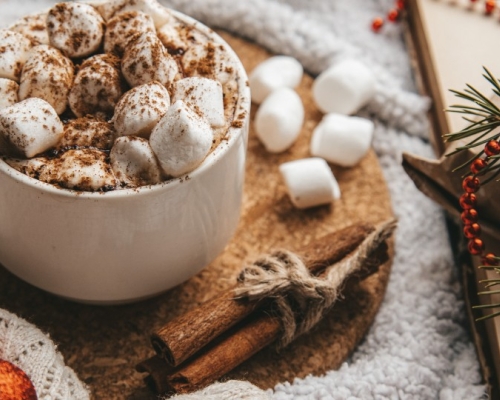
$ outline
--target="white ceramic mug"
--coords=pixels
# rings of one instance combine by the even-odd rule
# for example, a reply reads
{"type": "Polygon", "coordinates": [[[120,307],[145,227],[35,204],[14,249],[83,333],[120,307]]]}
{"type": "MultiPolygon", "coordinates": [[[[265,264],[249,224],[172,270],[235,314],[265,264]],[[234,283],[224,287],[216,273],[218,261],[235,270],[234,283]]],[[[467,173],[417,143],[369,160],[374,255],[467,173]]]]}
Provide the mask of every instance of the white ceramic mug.
{"type": "Polygon", "coordinates": [[[159,294],[188,279],[207,265],[223,250],[235,231],[240,215],[250,108],[250,95],[245,71],[236,55],[226,42],[205,26],[179,13],[173,13],[176,17],[189,24],[195,24],[196,28],[224,47],[230,56],[236,69],[239,95],[235,115],[246,115],[240,126],[229,127],[228,137],[204,161],[197,169],[185,176],[152,186],[101,193],[79,192],[58,188],[22,174],[0,159],[0,263],[17,276],[35,286],[57,295],[77,301],[104,304],[130,302],[159,294]]]}

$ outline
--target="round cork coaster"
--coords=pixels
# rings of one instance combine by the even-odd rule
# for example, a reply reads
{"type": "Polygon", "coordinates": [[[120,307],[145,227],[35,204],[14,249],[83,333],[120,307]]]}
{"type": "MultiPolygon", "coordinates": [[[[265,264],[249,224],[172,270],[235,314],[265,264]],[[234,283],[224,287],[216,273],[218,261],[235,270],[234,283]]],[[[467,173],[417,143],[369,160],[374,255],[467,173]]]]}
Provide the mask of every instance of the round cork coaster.
{"type": "MultiPolygon", "coordinates": [[[[277,168],[283,162],[308,157],[309,143],[312,131],[322,117],[311,99],[312,78],[306,74],[297,90],[305,105],[305,122],[299,139],[289,150],[281,154],[268,154],[257,140],[251,125],[246,168],[246,179],[241,219],[237,232],[222,254],[208,267],[187,282],[160,296],[132,305],[102,307],[73,303],[48,294],[23,282],[0,266],[0,306],[34,323],[55,341],[66,362],[89,387],[94,399],[152,399],[157,397],[147,389],[143,381],[144,375],[135,371],[135,364],[154,355],[148,336],[170,320],[232,286],[245,260],[252,260],[262,253],[276,247],[296,250],[325,234],[360,221],[376,224],[392,217],[389,194],[375,154],[371,151],[356,167],[348,169],[331,166],[342,190],[342,198],[331,205],[305,210],[296,210],[291,204],[277,168]]],[[[390,266],[390,261],[381,267],[378,272],[359,284],[351,286],[323,321],[312,331],[278,353],[270,349],[263,350],[231,373],[231,378],[248,380],[263,388],[269,388],[280,382],[288,381],[311,374],[317,375],[339,367],[352,352],[368,330],[381,304],[389,276],[390,266]]],[[[226,33],[220,32],[239,55],[248,72],[271,54],[256,45],[226,33]]],[[[252,119],[257,108],[253,106],[252,119]]]]}

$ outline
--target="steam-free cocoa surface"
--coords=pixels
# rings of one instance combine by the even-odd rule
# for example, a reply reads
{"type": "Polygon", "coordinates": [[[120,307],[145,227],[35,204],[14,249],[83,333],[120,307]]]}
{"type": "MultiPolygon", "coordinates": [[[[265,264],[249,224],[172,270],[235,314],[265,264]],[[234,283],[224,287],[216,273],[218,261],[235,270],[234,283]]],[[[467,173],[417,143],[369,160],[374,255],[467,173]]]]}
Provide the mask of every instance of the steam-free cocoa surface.
{"type": "MultiPolygon", "coordinates": [[[[277,167],[283,162],[309,156],[308,147],[312,131],[322,116],[313,103],[310,90],[312,78],[305,75],[298,90],[306,109],[304,126],[300,137],[290,150],[278,155],[268,154],[257,140],[251,127],[249,140],[244,197],[241,220],[236,234],[223,253],[207,268],[187,282],[160,296],[135,304],[119,306],[95,306],[73,303],[48,294],[23,282],[0,266],[0,306],[28,320],[38,326],[56,342],[67,363],[90,388],[95,399],[156,399],[155,395],[148,390],[142,380],[144,376],[133,369],[137,363],[154,354],[149,342],[149,334],[174,317],[213,297],[233,284],[244,260],[249,260],[271,248],[280,247],[298,249],[326,233],[359,221],[378,223],[392,217],[389,194],[375,154],[371,151],[357,167],[348,169],[331,166],[342,190],[342,198],[332,205],[306,210],[295,210],[288,198],[277,167]]],[[[262,351],[230,374],[231,378],[246,379],[264,388],[269,388],[277,383],[312,374],[321,374],[330,369],[338,368],[365,335],[382,301],[390,271],[390,263],[386,263],[377,273],[359,285],[351,288],[317,328],[278,354],[271,350],[262,351]]],[[[222,33],[224,37],[237,52],[249,72],[259,63],[271,55],[264,50],[241,39],[222,33]]],[[[252,120],[257,107],[252,107],[252,120]]]]}

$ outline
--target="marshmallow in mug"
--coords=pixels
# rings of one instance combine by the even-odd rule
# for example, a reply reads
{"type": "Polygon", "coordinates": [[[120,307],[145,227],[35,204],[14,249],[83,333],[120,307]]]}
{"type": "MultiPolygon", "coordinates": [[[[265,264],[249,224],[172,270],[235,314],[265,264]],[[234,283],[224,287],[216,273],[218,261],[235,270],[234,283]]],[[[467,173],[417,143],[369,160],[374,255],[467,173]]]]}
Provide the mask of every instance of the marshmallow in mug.
{"type": "Polygon", "coordinates": [[[0,29],[0,43],[2,47],[2,50],[0,54],[0,78],[7,78],[19,82],[22,70],[23,67],[27,59],[28,53],[31,47],[31,41],[22,35],[22,34],[5,29],[0,29]]]}
{"type": "Polygon", "coordinates": [[[311,141],[310,150],[313,156],[321,157],[332,163],[345,167],[351,167],[357,164],[366,154],[370,147],[373,135],[374,125],[372,121],[364,118],[331,113],[324,116],[322,120],[314,130],[311,141]]]}
{"type": "Polygon", "coordinates": [[[158,81],[168,88],[178,78],[179,72],[178,67],[176,62],[163,45],[155,33],[146,32],[136,36],[128,44],[121,61],[121,70],[126,80],[132,87],[153,81],[158,81]]]}
{"type": "Polygon", "coordinates": [[[320,74],[313,83],[312,89],[314,101],[320,110],[325,113],[353,114],[365,105],[373,96],[375,92],[375,79],[373,74],[370,69],[360,62],[355,60],[344,60],[332,66],[320,74]]]}
{"type": "Polygon", "coordinates": [[[34,47],[29,51],[27,60],[23,68],[20,80],[19,95],[20,100],[32,97],[42,98],[51,104],[59,115],[66,110],[68,102],[68,96],[73,83],[74,73],[74,66],[71,60],[63,55],[60,51],[55,48],[48,45],[39,45],[34,47]]]}
{"type": "Polygon", "coordinates": [[[303,67],[297,60],[292,57],[286,56],[273,56],[261,63],[253,70],[249,76],[249,82],[251,90],[251,95],[253,103],[260,104],[273,91],[281,87],[296,88],[302,79],[303,71],[303,67]]]}
{"type": "Polygon", "coordinates": [[[113,112],[116,104],[125,91],[125,89],[120,69],[120,59],[112,54],[97,54],[85,60],[81,65],[69,94],[68,101],[71,109],[76,116],[82,117],[88,114],[104,113],[105,114],[113,112]]]}
{"type": "Polygon", "coordinates": [[[147,139],[133,136],[124,136],[117,138],[110,152],[111,167],[115,175],[121,182],[130,183],[135,186],[158,184],[161,180],[161,171],[157,160],[147,139]]]}
{"type": "Polygon", "coordinates": [[[283,178],[291,201],[295,207],[302,209],[330,203],[340,198],[340,188],[328,164],[322,158],[312,157],[283,163],[278,167],[283,178]]]}
{"type": "Polygon", "coordinates": [[[215,128],[224,126],[225,121],[224,114],[223,92],[221,84],[216,80],[200,77],[189,77],[177,81],[174,85],[174,89],[173,102],[180,100],[184,101],[188,106],[209,122],[211,126],[215,128]]]}
{"type": "Polygon", "coordinates": [[[169,11],[156,0],[91,0],[86,2],[93,6],[100,14],[103,18],[107,21],[117,14],[119,13],[131,11],[139,11],[151,16],[157,29],[158,29],[173,19],[169,11]]]}
{"type": "Polygon", "coordinates": [[[91,6],[87,4],[67,2],[57,4],[49,10],[46,21],[49,40],[50,44],[60,50],[66,55],[71,58],[79,58],[87,56],[96,52],[100,47],[104,34],[104,21],[98,12],[91,6]]]}
{"type": "Polygon", "coordinates": [[[47,13],[37,13],[37,14],[29,15],[22,18],[9,27],[9,30],[19,33],[23,35],[30,40],[33,45],[45,44],[49,44],[49,39],[46,24],[47,13]]]}
{"type": "Polygon", "coordinates": [[[166,88],[158,82],[153,81],[136,87],[128,91],[121,97],[116,106],[112,121],[116,130],[117,136],[128,136],[133,135],[148,138],[156,124],[167,111],[170,105],[170,96],[166,88]]]}
{"type": "Polygon", "coordinates": [[[149,15],[139,11],[130,11],[117,14],[106,23],[106,29],[104,37],[104,51],[108,53],[112,52],[119,55],[123,54],[130,41],[132,41],[135,35],[146,32],[155,33],[155,28],[153,20],[149,15]]]}
{"type": "Polygon", "coordinates": [[[25,158],[30,158],[55,146],[63,134],[63,125],[59,117],[54,109],[49,103],[42,99],[36,98],[30,98],[0,110],[0,128],[3,144],[6,142],[15,147],[17,153],[22,154],[25,158]]]}
{"type": "Polygon", "coordinates": [[[300,133],[304,119],[304,108],[301,100],[297,93],[292,89],[284,87],[275,90],[266,98],[257,111],[255,117],[255,130],[258,138],[269,152],[278,153],[284,151],[294,143],[300,133]]]}
{"type": "Polygon", "coordinates": [[[182,100],[178,100],[171,106],[152,131],[149,141],[152,148],[159,161],[162,170],[167,176],[178,177],[195,169],[206,157],[211,147],[213,139],[213,132],[208,122],[202,117],[198,115],[185,104],[182,100]]]}
{"type": "Polygon", "coordinates": [[[13,105],[19,101],[18,94],[19,86],[14,80],[4,78],[0,78],[0,109],[6,107],[13,105]]]}

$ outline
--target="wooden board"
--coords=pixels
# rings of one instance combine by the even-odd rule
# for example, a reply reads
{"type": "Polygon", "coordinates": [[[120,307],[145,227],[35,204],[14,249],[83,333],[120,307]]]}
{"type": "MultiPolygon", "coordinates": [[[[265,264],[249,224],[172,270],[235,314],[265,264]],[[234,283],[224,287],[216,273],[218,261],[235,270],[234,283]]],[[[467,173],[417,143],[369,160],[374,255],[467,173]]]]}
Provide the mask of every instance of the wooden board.
{"type": "MultiPolygon", "coordinates": [[[[444,112],[453,104],[465,104],[464,100],[458,99],[451,93],[450,89],[462,91],[467,83],[491,98],[493,102],[498,103],[498,97],[493,95],[490,84],[483,78],[483,67],[488,68],[496,78],[500,77],[500,54],[492,49],[496,47],[500,26],[498,22],[498,11],[492,16],[486,16],[484,12],[484,1],[473,4],[468,0],[409,0],[408,5],[408,19],[411,44],[414,45],[417,69],[416,75],[423,82],[422,91],[433,99],[433,105],[429,114],[433,129],[431,137],[438,157],[445,153],[445,145],[442,139],[443,134],[459,131],[465,127],[466,121],[462,119],[460,114],[444,112]]],[[[470,326],[481,366],[483,378],[488,387],[490,398],[498,398],[500,391],[500,318],[492,319],[476,324],[477,315],[472,315],[468,306],[470,326]]],[[[456,261],[464,268],[463,278],[464,294],[469,305],[500,301],[500,296],[492,300],[484,296],[477,296],[477,292],[485,290],[477,281],[494,278],[496,273],[476,268],[480,262],[466,254],[456,261]]],[[[486,231],[482,237],[488,242],[487,249],[498,249],[498,238],[491,238],[486,231]]],[[[453,225],[451,234],[459,244],[464,240],[459,226],[453,225]]],[[[456,248],[454,254],[460,254],[460,248],[456,248]]]]}
{"type": "MultiPolygon", "coordinates": [[[[358,221],[366,221],[376,224],[392,217],[389,194],[375,154],[371,151],[357,167],[349,169],[332,167],[342,189],[342,198],[331,205],[301,211],[294,208],[288,198],[277,166],[286,161],[307,157],[311,132],[322,117],[311,100],[312,77],[305,75],[297,91],[303,100],[306,110],[304,126],[300,137],[290,150],[276,156],[266,152],[251,130],[249,139],[244,198],[241,220],[235,236],[222,254],[208,267],[189,281],[158,297],[132,305],[101,307],[72,303],[45,293],[28,285],[0,268],[0,306],[36,324],[56,342],[67,363],[91,389],[95,399],[155,399],[142,382],[143,375],[135,372],[134,367],[140,361],[154,354],[149,342],[149,334],[174,317],[209,299],[233,284],[244,260],[252,259],[273,247],[298,249],[318,237],[358,221]]],[[[231,373],[231,377],[248,380],[264,388],[272,387],[277,383],[312,374],[321,374],[330,369],[338,368],[352,352],[368,330],[378,310],[384,295],[390,271],[390,262],[381,267],[379,272],[352,289],[313,332],[302,337],[278,354],[270,350],[263,351],[231,373]]],[[[260,47],[225,33],[221,33],[239,55],[248,71],[271,55],[260,47]]],[[[252,119],[256,110],[253,106],[252,119]]]]}

